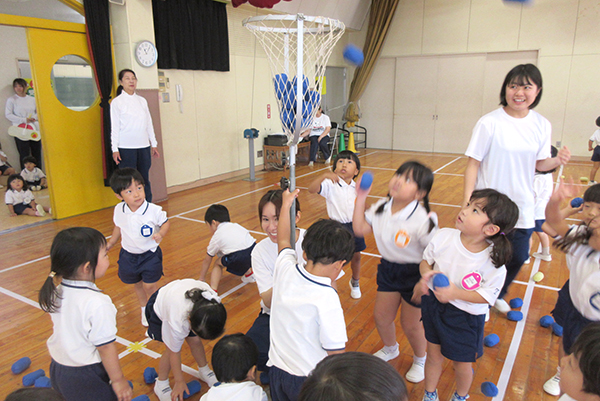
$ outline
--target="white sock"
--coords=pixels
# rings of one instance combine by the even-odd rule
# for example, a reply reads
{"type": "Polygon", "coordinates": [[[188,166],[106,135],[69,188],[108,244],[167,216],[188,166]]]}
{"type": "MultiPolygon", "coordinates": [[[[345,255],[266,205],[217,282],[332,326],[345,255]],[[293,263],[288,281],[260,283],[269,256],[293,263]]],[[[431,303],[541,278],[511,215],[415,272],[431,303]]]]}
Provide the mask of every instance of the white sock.
{"type": "Polygon", "coordinates": [[[542,254],[545,255],[550,255],[550,247],[542,247],[542,254]]]}
{"type": "Polygon", "coordinates": [[[426,355],[423,357],[418,357],[415,355],[413,355],[413,359],[414,363],[418,363],[424,365],[427,357],[427,355],[426,355]]]}
{"type": "Polygon", "coordinates": [[[393,353],[397,351],[399,346],[399,345],[397,342],[395,345],[391,346],[384,346],[384,348],[383,348],[386,353],[393,353]]]}
{"type": "Polygon", "coordinates": [[[211,372],[212,372],[208,364],[202,367],[199,366],[198,368],[199,372],[206,375],[207,374],[211,372]]]}
{"type": "Polygon", "coordinates": [[[168,377],[166,380],[160,380],[157,378],[155,382],[155,385],[158,386],[159,389],[162,389],[171,386],[169,385],[169,381],[168,377]]]}
{"type": "Polygon", "coordinates": [[[146,316],[145,315],[145,313],[146,307],[144,306],[145,307],[141,307],[141,311],[142,315],[146,316]]]}

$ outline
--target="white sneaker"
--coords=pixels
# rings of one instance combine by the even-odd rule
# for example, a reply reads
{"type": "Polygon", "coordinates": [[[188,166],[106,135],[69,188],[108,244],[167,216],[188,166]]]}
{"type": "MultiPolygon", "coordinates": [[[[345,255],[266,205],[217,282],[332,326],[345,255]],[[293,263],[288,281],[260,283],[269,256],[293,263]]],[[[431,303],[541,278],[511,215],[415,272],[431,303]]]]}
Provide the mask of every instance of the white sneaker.
{"type": "Polygon", "coordinates": [[[1,184],[0,185],[0,189],[3,188],[5,187],[1,184]]]}
{"type": "Polygon", "coordinates": [[[560,372],[557,372],[554,376],[547,381],[545,383],[543,386],[543,390],[547,393],[554,396],[559,396],[561,391],[560,388],[560,372]]]}
{"type": "Polygon", "coordinates": [[[488,322],[490,318],[490,311],[488,308],[485,315],[485,322],[488,322]]]}
{"type": "Polygon", "coordinates": [[[46,216],[46,213],[42,205],[38,204],[36,206],[37,213],[38,211],[39,216],[43,217],[46,216]]]}
{"type": "Polygon", "coordinates": [[[325,160],[325,164],[328,165],[331,163],[331,156],[325,160]]]}
{"type": "Polygon", "coordinates": [[[431,393],[425,392],[424,396],[422,400],[425,401],[439,401],[439,399],[437,389],[436,390],[434,393],[431,393]]]}
{"type": "Polygon", "coordinates": [[[355,286],[352,285],[352,279],[349,281],[349,285],[351,290],[350,294],[352,299],[360,299],[362,294],[361,293],[360,287],[359,285],[355,286]]]}
{"type": "Polygon", "coordinates": [[[507,302],[500,298],[498,298],[495,302],[494,306],[499,312],[503,313],[507,313],[512,310],[511,309],[507,302]]]}
{"type": "Polygon", "coordinates": [[[391,352],[386,351],[386,346],[375,353],[373,355],[387,362],[399,356],[399,346],[400,345],[396,344],[395,350],[391,352]]]}
{"type": "Polygon", "coordinates": [[[141,315],[141,323],[144,327],[148,327],[148,323],[147,319],[145,315],[146,314],[142,312],[141,315]]]}
{"type": "Polygon", "coordinates": [[[37,185],[39,186],[35,186],[35,190],[38,191],[42,190],[41,189],[41,186],[37,185]]]}
{"type": "Polygon", "coordinates": [[[531,260],[532,259],[528,258],[524,261],[524,264],[530,264],[531,260]]]}
{"type": "Polygon", "coordinates": [[[315,162],[311,161],[308,163],[308,167],[313,167],[314,163],[315,162]]]}
{"type": "Polygon", "coordinates": [[[241,281],[244,283],[255,283],[256,281],[254,274],[253,273],[251,274],[245,277],[245,275],[241,277],[241,281]]]}
{"type": "Polygon", "coordinates": [[[414,383],[418,383],[424,380],[425,376],[424,369],[424,363],[413,361],[413,363],[411,367],[405,376],[408,381],[414,383]]]}
{"type": "Polygon", "coordinates": [[[535,252],[531,255],[535,258],[540,259],[548,262],[552,261],[552,256],[551,254],[547,254],[547,255],[540,252],[535,252]]]}
{"type": "Polygon", "coordinates": [[[203,373],[199,368],[198,373],[198,378],[205,382],[209,387],[211,387],[218,382],[215,374],[212,370],[208,369],[206,373],[203,373]]]}
{"type": "Polygon", "coordinates": [[[167,379],[166,384],[166,385],[159,383],[159,382],[158,378],[155,383],[154,390],[154,392],[160,401],[171,401],[171,396],[172,390],[169,384],[167,379]]]}

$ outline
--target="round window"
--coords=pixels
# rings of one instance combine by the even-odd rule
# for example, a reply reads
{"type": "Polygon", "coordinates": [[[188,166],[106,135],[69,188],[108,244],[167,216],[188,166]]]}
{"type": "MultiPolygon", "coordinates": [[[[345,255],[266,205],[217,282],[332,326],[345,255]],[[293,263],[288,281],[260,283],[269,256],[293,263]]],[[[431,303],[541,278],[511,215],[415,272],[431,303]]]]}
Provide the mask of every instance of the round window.
{"type": "Polygon", "coordinates": [[[72,110],[79,111],[85,110],[95,103],[98,97],[98,94],[92,68],[87,61],[79,56],[73,55],[67,55],[57,60],[52,69],[51,76],[51,81],[52,87],[57,98],[63,105],[72,110]]]}

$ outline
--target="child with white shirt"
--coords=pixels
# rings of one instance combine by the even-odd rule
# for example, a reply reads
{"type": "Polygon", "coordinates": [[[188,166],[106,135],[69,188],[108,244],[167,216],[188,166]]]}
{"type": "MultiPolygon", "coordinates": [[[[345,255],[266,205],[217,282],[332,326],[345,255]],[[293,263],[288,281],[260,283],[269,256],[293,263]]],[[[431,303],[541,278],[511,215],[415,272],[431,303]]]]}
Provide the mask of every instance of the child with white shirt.
{"type": "Polygon", "coordinates": [[[12,217],[23,214],[31,216],[41,217],[45,216],[49,209],[44,207],[40,204],[36,204],[34,196],[28,188],[26,183],[23,178],[18,174],[14,174],[8,177],[7,188],[5,196],[5,202],[9,210],[10,216],[12,217]]]}
{"type": "Polygon", "coordinates": [[[355,248],[353,257],[351,263],[352,277],[350,281],[351,297],[358,300],[361,296],[359,281],[360,275],[361,252],[367,248],[363,237],[355,236],[352,227],[352,221],[356,197],[356,184],[354,180],[358,175],[360,171],[360,161],[357,155],[351,151],[345,150],[337,154],[334,162],[332,171],[326,172],[317,178],[309,185],[308,190],[311,193],[318,193],[326,199],[328,216],[333,220],[341,222],[353,235],[355,243],[355,248]]]}
{"type": "Polygon", "coordinates": [[[21,175],[27,183],[28,187],[32,190],[37,191],[42,189],[47,188],[47,183],[46,176],[42,170],[37,167],[37,160],[32,156],[28,156],[23,159],[23,163],[25,167],[21,172],[21,175]]]}
{"type": "MultiPolygon", "coordinates": [[[[0,151],[0,175],[4,175],[9,176],[16,173],[15,169],[10,166],[7,155],[1,150],[0,151]]],[[[0,184],[0,188],[4,187],[0,184]]]]}
{"type": "Polygon", "coordinates": [[[118,273],[120,280],[126,284],[133,284],[141,309],[141,321],[143,326],[148,326],[145,313],[145,308],[149,298],[158,288],[158,282],[163,275],[162,256],[162,251],[159,245],[169,229],[170,223],[162,207],[146,201],[144,186],[144,180],[139,172],[132,168],[123,168],[115,171],[111,177],[110,184],[117,198],[123,202],[115,206],[113,219],[115,226],[107,247],[109,251],[121,239],[121,249],[118,262],[119,268],[118,273]]]}
{"type": "Polygon", "coordinates": [[[278,244],[279,254],[275,266],[271,311],[271,343],[269,353],[269,370],[271,396],[273,401],[281,401],[296,400],[303,382],[318,363],[328,355],[344,352],[347,336],[343,312],[338,294],[332,286],[343,267],[352,257],[354,249],[354,242],[351,234],[338,222],[331,220],[319,220],[307,229],[302,245],[307,261],[306,266],[299,265],[295,250],[291,247],[290,236],[285,234],[290,232],[290,209],[299,190],[290,193],[287,189],[283,194],[283,200],[278,225],[278,244]]]}
{"type": "Polygon", "coordinates": [[[207,255],[204,260],[201,268],[200,279],[203,282],[215,256],[217,257],[216,261],[211,273],[210,285],[216,292],[224,270],[241,277],[242,281],[248,283],[255,281],[252,273],[251,264],[251,254],[256,242],[247,229],[236,223],[231,223],[228,209],[222,205],[214,204],[209,207],[205,214],[205,221],[209,228],[213,234],[207,249],[207,255]]]}
{"type": "Polygon", "coordinates": [[[599,128],[594,131],[593,135],[589,138],[588,145],[588,150],[594,152],[591,158],[593,165],[590,173],[589,182],[592,185],[596,183],[595,176],[597,172],[600,167],[600,116],[596,120],[596,126],[599,128]],[[596,144],[594,147],[594,143],[596,144]]]}
{"type": "Polygon", "coordinates": [[[201,397],[200,401],[268,401],[267,395],[262,388],[255,383],[256,367],[258,356],[258,350],[252,339],[241,333],[227,335],[220,339],[214,347],[212,354],[212,365],[218,381],[205,395],[201,397]]]}

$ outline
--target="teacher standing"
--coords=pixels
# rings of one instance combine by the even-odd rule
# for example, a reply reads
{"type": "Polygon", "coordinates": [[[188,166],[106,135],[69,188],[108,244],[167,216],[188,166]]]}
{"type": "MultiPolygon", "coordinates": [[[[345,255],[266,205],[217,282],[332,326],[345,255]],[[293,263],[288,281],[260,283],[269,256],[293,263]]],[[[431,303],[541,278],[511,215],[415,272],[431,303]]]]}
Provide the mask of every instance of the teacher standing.
{"type": "Polygon", "coordinates": [[[149,178],[149,170],[151,166],[151,156],[159,157],[156,138],[150,113],[146,99],[136,94],[137,78],[134,72],[128,68],[120,71],[118,77],[120,86],[117,90],[117,96],[111,103],[111,146],[115,163],[121,168],[131,167],[138,170],[144,179],[146,200],[152,202],[152,193],[149,178]]]}
{"type": "MultiPolygon", "coordinates": [[[[5,108],[5,117],[10,120],[13,126],[17,126],[24,123],[34,125],[35,131],[39,132],[39,128],[35,98],[27,95],[28,82],[21,78],[16,78],[13,82],[14,95],[8,98],[5,108]]],[[[23,140],[15,137],[16,146],[19,154],[19,161],[22,169],[24,169],[23,159],[28,156],[33,156],[36,160],[39,166],[41,166],[42,160],[41,148],[42,149],[41,141],[23,140]]]]}

